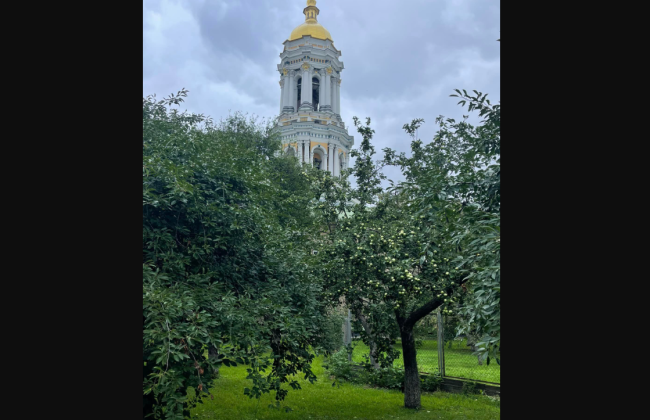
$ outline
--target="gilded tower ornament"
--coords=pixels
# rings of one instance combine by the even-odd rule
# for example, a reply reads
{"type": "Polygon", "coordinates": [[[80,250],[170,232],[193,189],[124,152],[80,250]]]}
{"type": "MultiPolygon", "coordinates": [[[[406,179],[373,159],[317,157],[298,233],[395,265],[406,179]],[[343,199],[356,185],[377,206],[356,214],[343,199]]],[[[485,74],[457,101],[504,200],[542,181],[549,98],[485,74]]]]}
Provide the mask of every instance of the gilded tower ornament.
{"type": "Polygon", "coordinates": [[[326,69],[327,73],[331,75],[333,71],[331,67],[329,67],[326,69]]]}
{"type": "Polygon", "coordinates": [[[319,10],[316,6],[316,0],[307,0],[307,7],[304,8],[303,12],[305,16],[305,22],[294,29],[289,37],[289,41],[297,40],[305,36],[310,36],[317,39],[333,41],[329,32],[318,22],[317,17],[319,14],[319,10]]]}
{"type": "Polygon", "coordinates": [[[307,2],[307,6],[304,10],[303,12],[305,15],[305,21],[309,23],[317,23],[317,15],[319,14],[319,10],[316,6],[316,1],[314,0],[308,0],[307,2]]]}
{"type": "Polygon", "coordinates": [[[310,69],[310,65],[308,63],[304,63],[302,66],[303,70],[307,71],[308,70],[310,69]]]}
{"type": "Polygon", "coordinates": [[[282,68],[284,69],[282,70],[284,75],[287,76],[288,74],[288,70],[286,68],[282,68]]]}

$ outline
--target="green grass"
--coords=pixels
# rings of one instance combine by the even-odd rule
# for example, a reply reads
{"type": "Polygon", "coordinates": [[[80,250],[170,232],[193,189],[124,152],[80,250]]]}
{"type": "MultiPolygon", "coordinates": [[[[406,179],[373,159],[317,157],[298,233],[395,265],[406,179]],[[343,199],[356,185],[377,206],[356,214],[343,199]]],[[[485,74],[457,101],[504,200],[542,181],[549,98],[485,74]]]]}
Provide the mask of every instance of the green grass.
{"type": "MultiPolygon", "coordinates": [[[[489,382],[500,383],[500,366],[492,360],[489,366],[483,361],[483,365],[478,365],[478,360],[476,356],[472,355],[471,349],[465,345],[465,340],[453,342],[452,349],[445,347],[445,370],[446,376],[456,377],[489,382]]],[[[434,373],[438,368],[438,361],[437,340],[424,340],[422,347],[417,349],[417,359],[419,372],[434,373]]],[[[353,342],[355,346],[353,356],[353,361],[358,362],[362,362],[364,353],[366,356],[369,352],[368,348],[362,341],[358,340],[353,342]]],[[[401,357],[401,342],[398,341],[394,348],[400,351],[400,358],[394,361],[394,366],[403,368],[403,360],[401,357]]]]}
{"type": "Polygon", "coordinates": [[[466,396],[441,392],[422,394],[422,407],[419,411],[403,409],[403,394],[397,391],[374,389],[345,383],[340,387],[332,387],[332,382],[322,366],[323,357],[318,357],[313,363],[313,371],[319,377],[315,385],[299,378],[302,390],[291,390],[283,404],[294,410],[288,413],[275,409],[269,409],[268,405],[274,403],[274,396],[266,394],[260,400],[250,399],[243,394],[244,387],[251,387],[250,381],[246,380],[246,367],[222,368],[220,378],[216,380],[211,390],[215,400],[205,399],[205,403],[192,410],[192,418],[203,419],[236,420],[346,420],[350,419],[365,420],[393,419],[444,420],[499,420],[500,412],[499,403],[484,396],[466,396]]]}

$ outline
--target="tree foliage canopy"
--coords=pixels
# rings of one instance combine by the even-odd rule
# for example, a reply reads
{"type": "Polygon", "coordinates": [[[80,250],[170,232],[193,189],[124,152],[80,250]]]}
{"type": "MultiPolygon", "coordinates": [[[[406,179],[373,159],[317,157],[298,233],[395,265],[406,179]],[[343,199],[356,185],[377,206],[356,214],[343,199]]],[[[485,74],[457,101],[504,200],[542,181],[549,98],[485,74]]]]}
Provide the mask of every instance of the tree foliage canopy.
{"type": "Polygon", "coordinates": [[[209,382],[221,365],[250,364],[249,375],[253,385],[244,392],[253,398],[273,390],[280,401],[287,393],[287,385],[297,389],[300,385],[288,376],[301,371],[307,379],[315,380],[310,365],[323,334],[331,328],[327,322],[327,308],[319,298],[322,283],[313,271],[315,241],[318,223],[313,214],[313,192],[304,178],[306,174],[296,163],[297,159],[279,154],[280,143],[268,125],[237,113],[218,123],[201,115],[179,112],[174,107],[182,102],[187,92],[183,91],[164,100],[148,97],[143,99],[143,340],[145,413],[157,418],[180,419],[189,414],[189,408],[207,394],[209,382]],[[187,387],[196,388],[199,399],[188,400],[187,387]]]}
{"type": "Polygon", "coordinates": [[[398,188],[413,199],[413,203],[426,220],[443,219],[449,224],[444,229],[451,233],[444,241],[457,251],[459,269],[468,282],[462,304],[455,305],[458,313],[465,321],[459,333],[471,330],[483,338],[477,346],[489,363],[491,356],[499,362],[500,356],[500,114],[500,104],[492,104],[485,93],[456,90],[451,96],[460,98],[459,105],[467,107],[469,112],[478,112],[480,123],[476,126],[469,123],[466,115],[461,122],[440,116],[435,121],[440,127],[431,143],[425,145],[414,135],[424,120],[418,119],[403,127],[412,137],[411,158],[386,148],[386,163],[400,166],[407,180],[398,188]]]}
{"type": "Polygon", "coordinates": [[[370,118],[363,126],[355,116],[355,124],[363,139],[358,148],[350,153],[357,159],[350,173],[357,178],[357,187],[351,190],[346,182],[339,184],[339,195],[321,206],[328,212],[344,210],[346,216],[332,233],[323,260],[326,294],[334,301],[343,299],[363,325],[362,337],[371,350],[371,359],[380,364],[390,364],[394,356],[392,346],[396,340],[395,327],[397,323],[402,343],[405,371],[405,406],[414,408],[419,406],[420,396],[413,330],[415,323],[436,309],[448,314],[460,311],[466,321],[463,328],[480,332],[484,338],[479,350],[500,360],[499,322],[500,124],[500,105],[491,105],[486,95],[476,92],[476,97],[457,90],[461,105],[468,105],[469,111],[478,111],[482,120],[479,126],[469,124],[466,117],[461,121],[440,117],[436,121],[440,127],[433,141],[426,145],[415,136],[424,119],[416,119],[403,127],[412,138],[411,156],[386,148],[384,161],[373,162],[374,148],[371,142],[374,132],[370,127],[370,118]],[[383,165],[393,165],[400,168],[406,180],[384,191],[381,187],[383,165]],[[356,204],[342,207],[345,197],[357,199],[356,204]]]}

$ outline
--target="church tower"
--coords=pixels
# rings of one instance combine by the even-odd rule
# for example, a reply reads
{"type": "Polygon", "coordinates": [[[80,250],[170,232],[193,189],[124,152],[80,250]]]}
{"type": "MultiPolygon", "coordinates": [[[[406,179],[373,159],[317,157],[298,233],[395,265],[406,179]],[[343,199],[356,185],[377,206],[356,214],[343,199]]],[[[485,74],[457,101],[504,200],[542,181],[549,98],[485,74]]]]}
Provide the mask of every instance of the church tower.
{"type": "Polygon", "coordinates": [[[298,157],[301,163],[308,163],[322,170],[327,170],[335,176],[340,176],[341,171],[348,168],[349,160],[349,152],[355,142],[353,136],[349,135],[340,115],[340,101],[341,73],[345,66],[339,59],[342,53],[334,46],[331,34],[316,20],[320,10],[316,7],[316,0],[308,0],[304,10],[305,22],[295,28],[288,39],[284,42],[284,51],[280,54],[281,62],[276,69],[280,72],[281,101],[278,128],[280,132],[284,152],[298,157]]]}

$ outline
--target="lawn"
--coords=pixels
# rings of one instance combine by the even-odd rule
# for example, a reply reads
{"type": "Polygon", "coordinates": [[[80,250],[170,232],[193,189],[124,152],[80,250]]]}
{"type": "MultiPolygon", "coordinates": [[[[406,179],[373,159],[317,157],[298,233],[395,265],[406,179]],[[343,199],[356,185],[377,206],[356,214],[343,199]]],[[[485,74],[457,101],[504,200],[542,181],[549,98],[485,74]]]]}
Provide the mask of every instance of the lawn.
{"type": "Polygon", "coordinates": [[[403,409],[403,393],[379,389],[373,389],[345,383],[340,387],[332,387],[332,383],[322,365],[322,356],[315,359],[313,366],[314,373],[319,377],[315,385],[301,379],[302,390],[291,390],[283,405],[290,407],[293,411],[288,413],[275,409],[269,409],[268,405],[274,402],[273,396],[267,394],[260,400],[250,399],[243,394],[244,387],[250,387],[250,382],[245,379],[246,373],[245,366],[222,368],[220,378],[216,380],[212,390],[214,400],[206,399],[204,403],[192,411],[192,418],[203,419],[244,420],[265,420],[269,419],[288,420],[346,420],[350,419],[367,420],[391,419],[496,420],[500,415],[500,403],[483,396],[466,396],[441,392],[422,394],[422,409],[418,411],[403,409]]]}
{"type": "MultiPolygon", "coordinates": [[[[456,377],[491,382],[500,383],[500,367],[495,361],[491,361],[489,367],[484,361],[483,365],[478,365],[478,360],[476,356],[472,355],[471,349],[466,346],[466,340],[458,340],[453,342],[451,350],[445,346],[445,370],[446,376],[456,377]]],[[[438,369],[438,361],[437,340],[424,340],[422,347],[417,349],[417,356],[418,368],[420,372],[432,373],[438,369]]],[[[361,340],[356,340],[352,343],[355,346],[353,356],[353,361],[358,362],[362,362],[364,353],[366,356],[369,352],[368,348],[361,340]]],[[[401,357],[393,362],[395,367],[403,367],[403,359],[401,357]]],[[[401,352],[401,342],[398,341],[394,348],[401,352]]]]}

